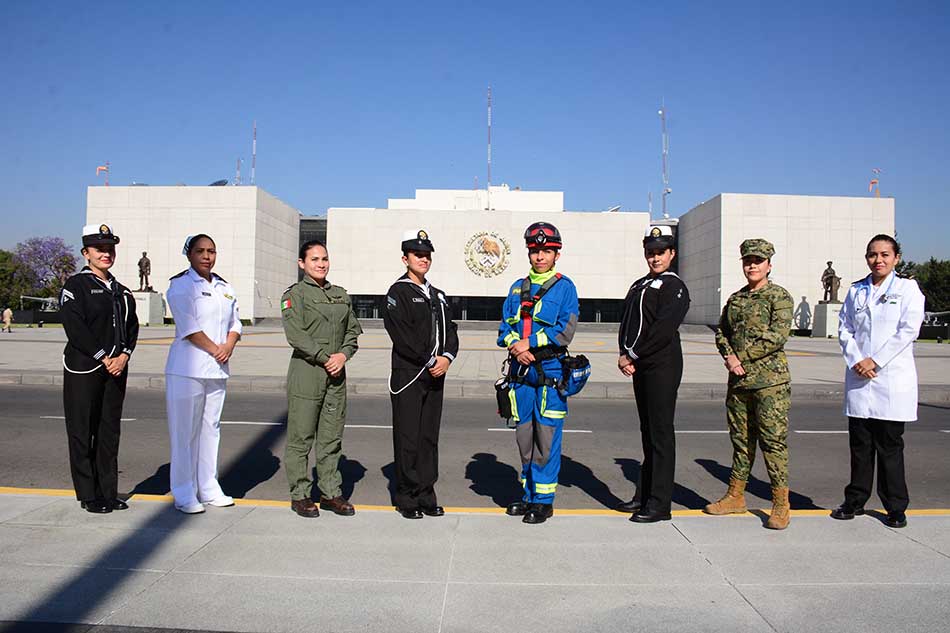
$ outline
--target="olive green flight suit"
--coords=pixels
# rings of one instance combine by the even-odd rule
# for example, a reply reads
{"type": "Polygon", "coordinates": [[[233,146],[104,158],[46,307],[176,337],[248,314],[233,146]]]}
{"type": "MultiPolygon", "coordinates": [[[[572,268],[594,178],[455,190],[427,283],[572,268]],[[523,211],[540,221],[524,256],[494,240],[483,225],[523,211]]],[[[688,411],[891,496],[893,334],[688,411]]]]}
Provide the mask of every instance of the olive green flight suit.
{"type": "Polygon", "coordinates": [[[338,377],[331,377],[323,366],[332,354],[342,352],[348,361],[358,350],[357,338],[362,329],[352,309],[350,297],[343,288],[328,283],[322,288],[308,276],[284,291],[281,302],[282,323],[287,340],[293,349],[287,376],[288,410],[288,426],[284,463],[292,500],[310,498],[313,484],[308,464],[311,447],[315,448],[315,463],[319,488],[323,497],[332,498],[341,495],[342,476],[339,471],[346,406],[346,390],[345,369],[338,377]]]}
{"type": "Polygon", "coordinates": [[[788,417],[791,393],[789,369],[784,347],[790,333],[793,309],[793,298],[784,288],[770,282],[766,286],[754,292],[744,288],[730,296],[723,310],[716,336],[717,349],[724,358],[735,353],[747,374],[743,377],[730,373],[726,401],[728,425],[733,446],[732,479],[747,481],[754,461],[757,443],[761,446],[771,484],[774,488],[788,487],[788,417]]]}

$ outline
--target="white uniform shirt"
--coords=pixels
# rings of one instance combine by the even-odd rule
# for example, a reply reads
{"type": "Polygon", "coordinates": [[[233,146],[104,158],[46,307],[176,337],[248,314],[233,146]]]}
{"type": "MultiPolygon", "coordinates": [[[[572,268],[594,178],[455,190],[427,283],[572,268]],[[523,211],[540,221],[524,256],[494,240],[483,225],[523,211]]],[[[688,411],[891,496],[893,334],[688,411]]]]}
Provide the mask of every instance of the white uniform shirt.
{"type": "Polygon", "coordinates": [[[840,312],[839,341],[847,368],[845,380],[845,414],[850,417],[871,418],[892,421],[913,421],[917,420],[918,390],[917,376],[913,352],[913,342],[917,338],[924,316],[925,299],[916,281],[899,277],[893,272],[878,286],[872,285],[870,276],[852,285],[840,312]],[[878,367],[875,379],[864,379],[850,368],[866,358],[872,358],[878,367]]]}
{"type": "Polygon", "coordinates": [[[202,330],[216,345],[226,343],[229,332],[242,333],[242,328],[234,291],[230,284],[214,273],[210,283],[199,275],[192,267],[185,272],[172,278],[166,297],[176,328],[175,340],[171,345],[164,373],[195,378],[229,378],[228,363],[220,364],[212,356],[185,338],[202,330]]]}

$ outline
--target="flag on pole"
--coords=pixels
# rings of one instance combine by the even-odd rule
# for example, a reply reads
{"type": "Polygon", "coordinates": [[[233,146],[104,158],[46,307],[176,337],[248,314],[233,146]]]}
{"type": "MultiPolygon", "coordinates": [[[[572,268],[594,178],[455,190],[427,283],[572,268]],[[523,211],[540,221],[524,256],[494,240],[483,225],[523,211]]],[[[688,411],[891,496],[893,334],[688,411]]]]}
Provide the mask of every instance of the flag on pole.
{"type": "Polygon", "coordinates": [[[97,177],[100,173],[104,172],[109,173],[109,167],[105,165],[100,165],[102,166],[97,166],[96,171],[96,173],[97,177]]]}
{"type": "Polygon", "coordinates": [[[878,179],[876,178],[870,180],[868,190],[869,192],[873,191],[874,187],[878,185],[879,183],[878,179]]]}

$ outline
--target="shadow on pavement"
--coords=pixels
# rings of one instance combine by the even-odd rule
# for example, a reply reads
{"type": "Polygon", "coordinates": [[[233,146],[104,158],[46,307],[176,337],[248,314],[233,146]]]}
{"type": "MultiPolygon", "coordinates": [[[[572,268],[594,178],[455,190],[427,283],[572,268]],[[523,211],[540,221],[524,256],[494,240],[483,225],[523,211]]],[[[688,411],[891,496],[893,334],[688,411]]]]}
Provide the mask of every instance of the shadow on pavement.
{"type": "MultiPolygon", "coordinates": [[[[672,497],[672,503],[687,509],[703,509],[710,501],[693,490],[675,482],[672,497]]],[[[639,460],[628,458],[615,458],[615,463],[620,466],[623,476],[635,486],[636,496],[639,500],[639,485],[641,468],[641,464],[639,460]]]]}
{"type": "Polygon", "coordinates": [[[391,505],[395,506],[395,491],[396,487],[395,478],[395,466],[394,462],[389,462],[389,463],[380,468],[382,474],[387,480],[387,488],[389,495],[391,505]]]}
{"type": "Polygon", "coordinates": [[[562,455],[561,469],[558,478],[559,486],[579,487],[593,499],[608,509],[613,509],[623,501],[612,493],[607,485],[594,475],[593,471],[588,466],[565,455],[562,455]]]}
{"type": "MultiPolygon", "coordinates": [[[[725,466],[714,460],[706,459],[696,459],[695,462],[704,468],[713,476],[722,482],[724,486],[728,486],[731,473],[731,467],[725,466]]],[[[751,474],[746,485],[746,492],[767,501],[771,502],[771,485],[751,474]]],[[[822,507],[815,504],[811,498],[790,489],[789,494],[789,502],[792,509],[822,509],[822,507]]]]}
{"type": "Polygon", "coordinates": [[[500,507],[505,507],[509,504],[522,498],[524,489],[519,481],[519,471],[510,465],[499,461],[496,455],[487,453],[477,453],[472,456],[472,460],[466,465],[464,474],[466,479],[471,481],[470,489],[477,494],[484,497],[490,497],[495,504],[500,507]]]}
{"type": "Polygon", "coordinates": [[[269,480],[280,470],[281,460],[273,454],[273,449],[286,434],[287,415],[285,411],[273,422],[279,422],[280,426],[270,426],[230,465],[225,473],[219,480],[222,489],[230,496],[237,498],[243,498],[258,485],[269,480]]]}
{"type": "MultiPolygon", "coordinates": [[[[355,484],[364,478],[367,468],[359,461],[348,459],[345,455],[341,455],[338,464],[338,469],[342,477],[341,492],[341,496],[349,501],[352,497],[355,489],[355,484]]],[[[315,465],[311,470],[311,476],[314,483],[311,493],[312,501],[319,502],[322,492],[319,487],[319,481],[315,465]]]]}
{"type": "MultiPolygon", "coordinates": [[[[187,516],[178,512],[169,505],[137,529],[131,531],[125,538],[111,546],[96,559],[85,565],[77,574],[37,601],[33,607],[13,620],[5,622],[3,631],[19,630],[23,623],[41,621],[49,617],[48,612],[62,610],[63,605],[69,605],[69,620],[76,623],[86,620],[104,598],[114,594],[135,570],[147,567],[146,560],[183,526],[200,519],[200,515],[187,516]],[[123,561],[121,568],[114,567],[117,560],[123,561]]],[[[226,493],[237,497],[239,490],[228,487],[227,481],[247,492],[253,480],[261,477],[247,477],[246,472],[248,455],[252,463],[285,432],[285,425],[270,427],[262,433],[246,451],[236,458],[219,479],[226,493]]],[[[133,492],[162,490],[168,493],[168,474],[166,465],[159,468],[156,474],[137,484],[133,492]]],[[[60,630],[72,630],[61,623],[51,623],[47,626],[60,626],[60,630]]],[[[84,630],[89,625],[75,624],[76,630],[84,630]]],[[[286,421],[286,415],[273,421],[286,421]]],[[[130,509],[125,512],[135,512],[135,504],[130,509]]],[[[74,511],[82,512],[77,503],[74,511]]]]}

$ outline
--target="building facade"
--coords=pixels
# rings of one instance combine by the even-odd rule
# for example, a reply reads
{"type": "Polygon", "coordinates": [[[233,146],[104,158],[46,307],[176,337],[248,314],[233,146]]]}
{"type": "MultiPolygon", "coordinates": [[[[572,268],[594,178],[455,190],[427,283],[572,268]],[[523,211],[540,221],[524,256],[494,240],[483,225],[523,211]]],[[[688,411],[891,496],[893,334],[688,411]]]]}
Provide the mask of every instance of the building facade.
{"type": "MultiPolygon", "coordinates": [[[[145,250],[152,262],[151,286],[164,293],[169,277],[188,267],[180,248],[187,235],[203,232],[214,237],[219,251],[216,271],[236,288],[244,319],[279,318],[279,300],[284,289],[298,279],[297,250],[308,239],[325,239],[332,258],[331,280],[349,290],[360,318],[380,317],[387,288],[405,272],[399,247],[405,231],[425,229],[436,247],[430,280],[450,296],[455,319],[496,321],[511,283],[529,270],[523,235],[526,226],[541,219],[556,225],[562,234],[564,246],[557,269],[573,279],[578,289],[582,321],[619,322],[623,298],[632,282],[646,273],[641,240],[651,221],[648,212],[563,210],[563,192],[528,192],[501,186],[485,190],[418,190],[412,199],[389,199],[387,208],[330,208],[325,216],[301,217],[298,211],[258,187],[89,187],[86,222],[110,224],[122,240],[113,273],[127,286],[138,288],[137,262],[145,250]]],[[[840,299],[851,282],[867,274],[863,256],[866,243],[875,233],[895,234],[895,202],[893,198],[811,196],[721,193],[671,221],[678,244],[677,270],[690,289],[692,302],[686,323],[715,325],[727,296],[744,285],[738,249],[742,240],[759,236],[775,244],[772,279],[789,290],[796,302],[795,328],[809,330],[815,307],[822,298],[821,276],[830,260],[841,281],[840,299]]]]}
{"type": "Polygon", "coordinates": [[[133,289],[138,288],[138,261],[145,251],[151,262],[150,286],[162,294],[167,290],[170,277],[187,268],[189,263],[181,251],[187,235],[206,233],[214,239],[218,253],[214,272],[229,281],[236,291],[243,319],[279,318],[279,302],[283,290],[296,279],[300,214],[297,210],[256,186],[222,187],[204,186],[94,186],[87,189],[86,223],[108,223],[121,239],[113,273],[121,282],[133,289]]]}
{"type": "Polygon", "coordinates": [[[894,198],[848,197],[722,193],[695,207],[679,218],[680,274],[690,290],[691,306],[687,319],[688,323],[715,324],[729,295],[745,285],[738,247],[747,238],[765,238],[776,246],[771,279],[791,292],[796,306],[794,324],[795,329],[810,329],[815,306],[823,297],[821,277],[830,260],[842,284],[838,296],[842,301],[852,282],[867,275],[868,269],[864,260],[865,247],[870,238],[879,233],[895,235],[895,203],[894,198]]]}
{"type": "Polygon", "coordinates": [[[417,190],[416,199],[389,200],[389,208],[332,208],[328,210],[327,235],[332,264],[332,280],[346,288],[353,297],[359,317],[380,317],[386,290],[406,270],[401,260],[400,244],[406,231],[425,229],[436,248],[429,279],[451,297],[456,318],[472,320],[497,320],[511,282],[527,273],[529,266],[523,235],[528,224],[544,220],[557,226],[565,243],[556,269],[572,278],[578,289],[583,321],[619,321],[622,301],[631,281],[645,272],[641,243],[650,218],[647,212],[572,212],[563,210],[563,192],[525,192],[492,186],[490,203],[485,190],[417,190]]]}

